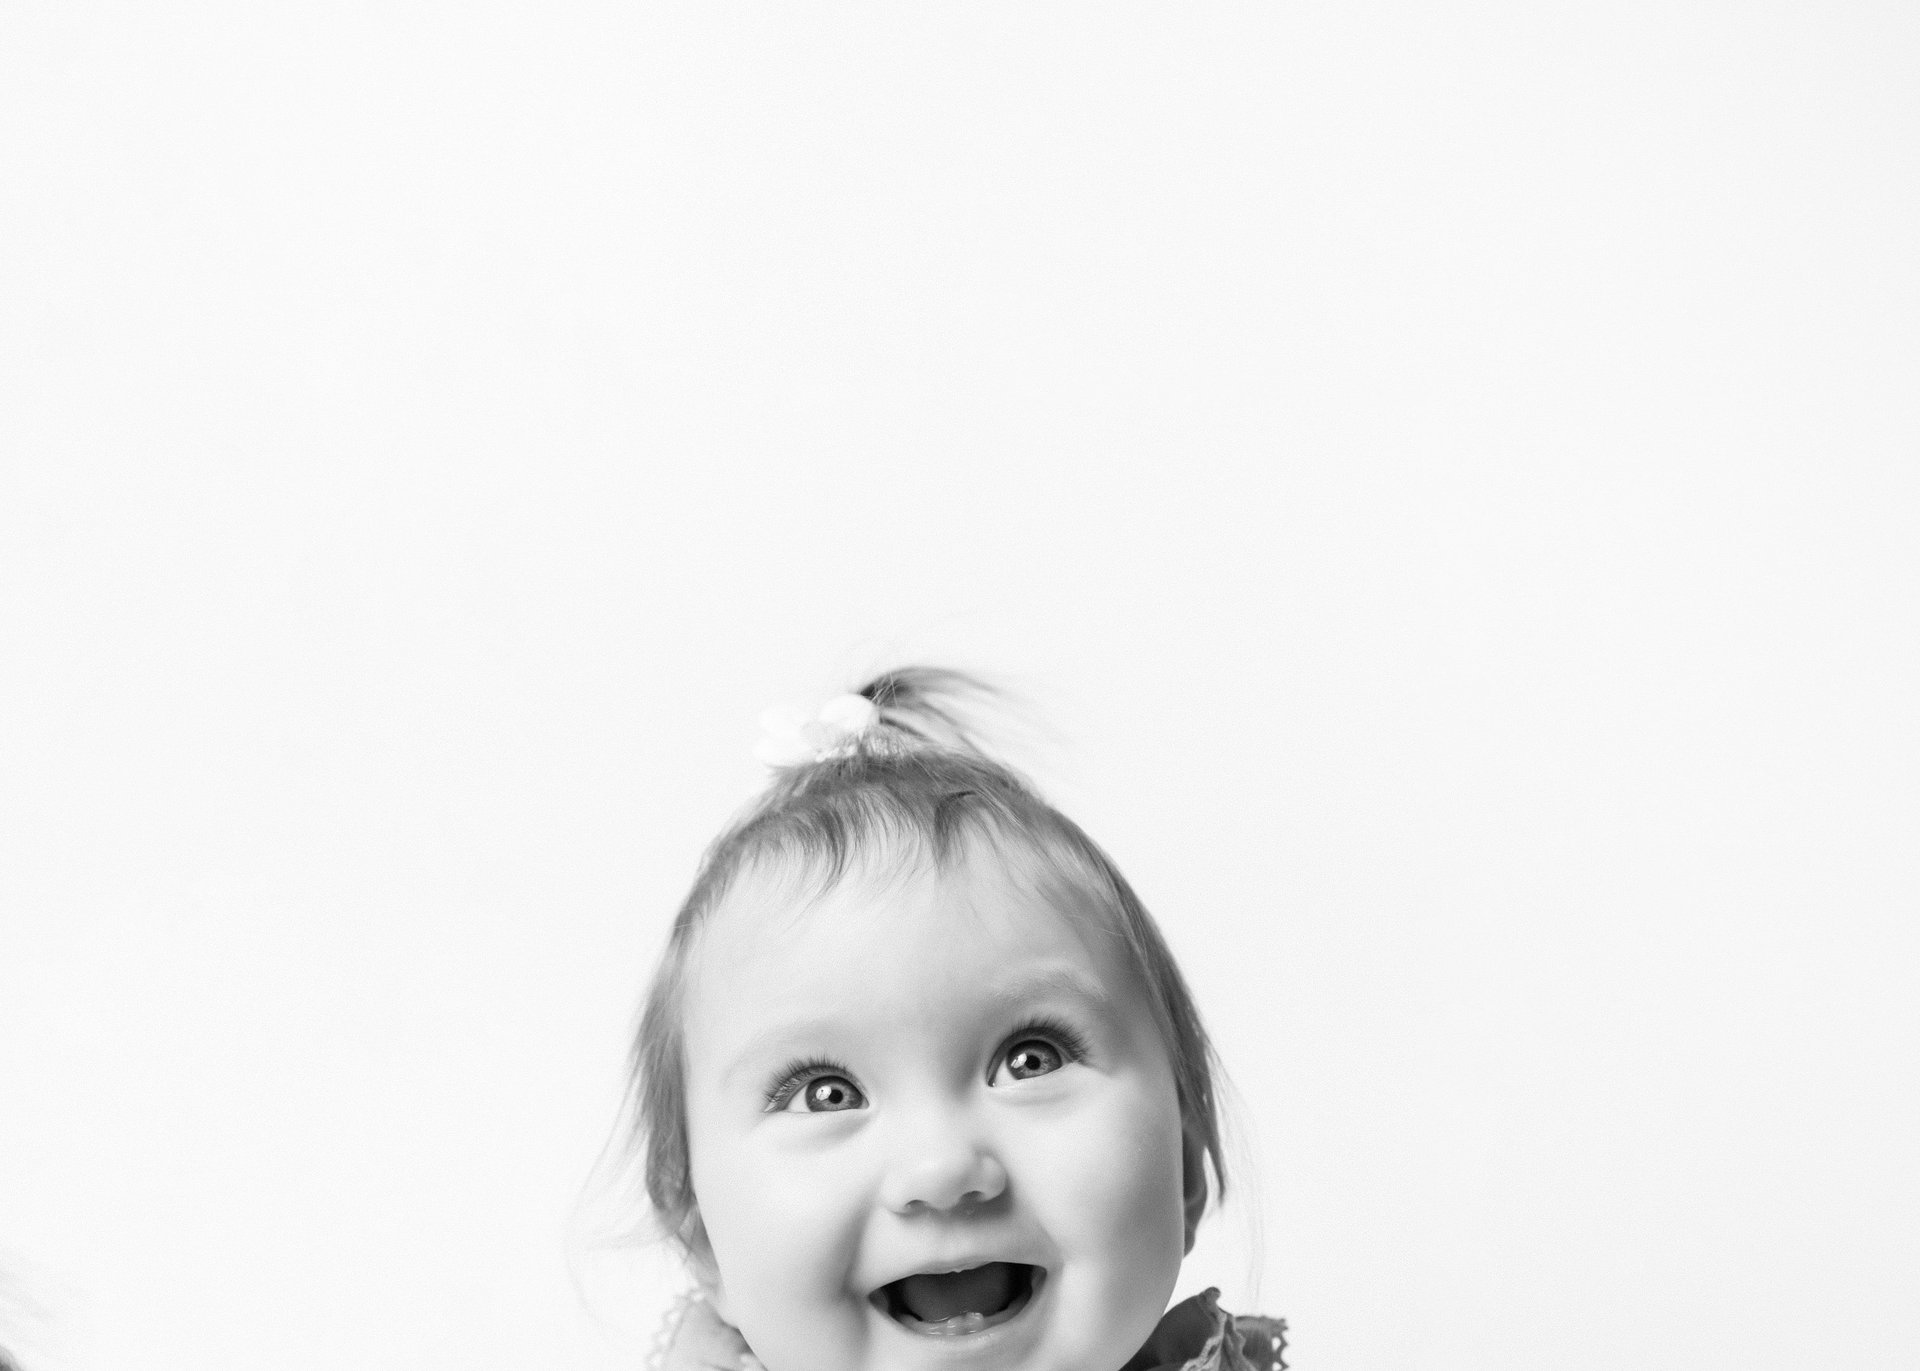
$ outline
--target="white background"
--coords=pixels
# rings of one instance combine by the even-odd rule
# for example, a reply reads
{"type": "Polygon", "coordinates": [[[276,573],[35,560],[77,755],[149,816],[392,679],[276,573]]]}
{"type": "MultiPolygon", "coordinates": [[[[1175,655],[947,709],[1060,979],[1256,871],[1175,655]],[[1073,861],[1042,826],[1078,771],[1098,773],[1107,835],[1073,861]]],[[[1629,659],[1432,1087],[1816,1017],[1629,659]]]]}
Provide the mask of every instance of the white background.
{"type": "Polygon", "coordinates": [[[1207,1238],[1184,1279],[1292,1318],[1301,1368],[1889,1367],[1912,1362],[1920,1256],[1915,979],[1920,399],[1920,21],[1900,3],[838,7],[10,3],[0,21],[0,1343],[43,1368],[632,1368],[669,1286],[659,1261],[597,1247],[577,1201],[614,1118],[629,1015],[700,847],[755,782],[755,716],[907,657],[995,671],[1036,707],[1021,763],[1114,852],[1168,928],[1237,1081],[1257,1188],[1207,1238]]]}

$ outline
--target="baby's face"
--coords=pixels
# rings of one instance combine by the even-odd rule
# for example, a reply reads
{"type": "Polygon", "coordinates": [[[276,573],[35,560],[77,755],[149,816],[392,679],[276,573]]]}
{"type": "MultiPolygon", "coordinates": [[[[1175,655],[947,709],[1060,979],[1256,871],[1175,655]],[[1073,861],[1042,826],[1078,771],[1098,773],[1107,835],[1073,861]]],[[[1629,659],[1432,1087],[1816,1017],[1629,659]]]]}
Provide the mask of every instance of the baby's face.
{"type": "Polygon", "coordinates": [[[798,910],[779,881],[743,879],[709,922],[691,966],[685,1006],[689,1127],[694,1187],[711,1248],[715,1304],[772,1371],[913,1371],[918,1368],[1114,1371],[1144,1342],[1168,1301],[1184,1251],[1181,1125],[1171,1067],[1139,986],[1111,935],[1012,877],[988,847],[942,872],[850,876],[818,901],[798,910]]]}

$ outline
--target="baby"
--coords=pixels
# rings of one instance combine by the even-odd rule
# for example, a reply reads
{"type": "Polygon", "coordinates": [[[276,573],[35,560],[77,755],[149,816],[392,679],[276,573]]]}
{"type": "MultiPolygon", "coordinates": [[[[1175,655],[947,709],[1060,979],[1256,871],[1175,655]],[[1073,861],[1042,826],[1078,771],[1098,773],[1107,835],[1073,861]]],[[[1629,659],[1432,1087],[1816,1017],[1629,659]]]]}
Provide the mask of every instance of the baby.
{"type": "Polygon", "coordinates": [[[1271,1371],[1281,1365],[1282,1324],[1220,1312],[1211,1290],[1162,1315],[1212,1186],[1224,1188],[1210,1046],[1186,986],[1155,924],[1110,860],[1078,827],[972,742],[961,706],[983,688],[958,673],[921,668],[890,672],[806,719],[775,720],[761,755],[777,768],[769,789],[709,849],[649,991],[634,1054],[634,1102],[651,1206],[694,1270],[700,1292],[665,1333],[665,1370],[908,1371],[923,1367],[1053,1371],[1271,1371]]]}

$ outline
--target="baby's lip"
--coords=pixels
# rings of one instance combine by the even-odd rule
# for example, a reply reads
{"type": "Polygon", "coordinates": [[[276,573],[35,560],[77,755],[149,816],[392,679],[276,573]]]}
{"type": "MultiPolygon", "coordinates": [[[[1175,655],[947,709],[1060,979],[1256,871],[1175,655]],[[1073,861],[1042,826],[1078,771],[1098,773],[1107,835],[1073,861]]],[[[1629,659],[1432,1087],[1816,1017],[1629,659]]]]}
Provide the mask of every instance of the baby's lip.
{"type": "Polygon", "coordinates": [[[995,1263],[1000,1263],[1044,1269],[1044,1263],[1031,1260],[1024,1256],[998,1252],[970,1252],[951,1256],[943,1255],[911,1267],[898,1269],[875,1285],[868,1293],[869,1298],[891,1285],[912,1276],[949,1274],[995,1263]]]}

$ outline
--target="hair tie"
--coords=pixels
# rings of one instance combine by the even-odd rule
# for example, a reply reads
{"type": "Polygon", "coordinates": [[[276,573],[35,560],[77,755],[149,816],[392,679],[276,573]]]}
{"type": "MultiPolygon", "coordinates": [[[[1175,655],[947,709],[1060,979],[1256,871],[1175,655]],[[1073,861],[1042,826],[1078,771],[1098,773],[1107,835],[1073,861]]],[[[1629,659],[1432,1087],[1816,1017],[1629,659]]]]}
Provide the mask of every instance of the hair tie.
{"type": "Polygon", "coordinates": [[[827,701],[812,717],[795,706],[778,706],[763,713],[759,719],[765,734],[754,749],[754,755],[765,764],[779,769],[818,761],[852,750],[859,737],[879,719],[879,710],[869,698],[856,694],[842,694],[827,701]]]}

